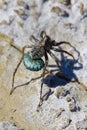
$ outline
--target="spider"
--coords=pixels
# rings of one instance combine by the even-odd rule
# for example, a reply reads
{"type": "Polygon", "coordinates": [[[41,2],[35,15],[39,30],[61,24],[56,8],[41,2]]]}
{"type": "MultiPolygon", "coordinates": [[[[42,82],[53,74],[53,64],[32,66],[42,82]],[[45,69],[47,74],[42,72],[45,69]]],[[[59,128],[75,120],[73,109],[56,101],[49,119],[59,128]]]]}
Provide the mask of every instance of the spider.
{"type": "MultiPolygon", "coordinates": [[[[65,50],[64,51],[61,47],[60,49],[60,45],[65,44],[70,45],[68,46],[73,46],[68,42],[64,41],[56,42],[56,41],[51,39],[50,36],[47,35],[45,31],[42,31],[40,34],[40,40],[39,40],[32,35],[30,38],[31,41],[35,43],[35,45],[29,46],[31,45],[27,45],[23,47],[22,52],[22,58],[21,57],[19,64],[18,62],[17,66],[14,71],[12,81],[12,88],[10,92],[10,94],[12,94],[14,90],[18,87],[27,85],[32,81],[37,79],[42,78],[41,82],[40,97],[40,101],[38,105],[40,107],[42,105],[43,99],[42,93],[43,83],[46,73],[47,70],[46,69],[48,65],[48,54],[52,57],[55,62],[56,62],[57,66],[62,73],[62,78],[67,79],[65,80],[70,80],[63,74],[62,70],[61,65],[59,62],[58,56],[57,58],[54,53],[53,54],[53,50],[55,53],[55,51],[68,54],[70,56],[75,60],[74,56],[65,50]],[[33,78],[28,82],[25,83],[14,87],[14,83],[15,75],[22,61],[23,59],[24,64],[26,68],[32,71],[38,71],[42,69],[43,69],[43,71],[41,75],[39,77],[33,78]],[[25,51],[26,48],[30,48],[30,52],[29,50],[26,54],[25,51]],[[43,61],[42,57],[44,57],[45,60],[43,61]]],[[[13,45],[16,49],[20,51],[20,50],[13,45]]]]}

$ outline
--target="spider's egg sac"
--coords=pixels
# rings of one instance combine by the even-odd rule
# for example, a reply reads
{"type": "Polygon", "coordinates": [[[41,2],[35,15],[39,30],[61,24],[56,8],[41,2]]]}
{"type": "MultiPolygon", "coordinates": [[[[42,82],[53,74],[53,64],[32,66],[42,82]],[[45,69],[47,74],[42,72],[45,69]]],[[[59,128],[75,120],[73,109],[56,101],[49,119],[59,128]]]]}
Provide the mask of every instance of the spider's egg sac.
{"type": "Polygon", "coordinates": [[[37,59],[35,59],[35,60],[31,58],[29,53],[26,53],[25,55],[24,53],[23,62],[25,66],[27,70],[28,69],[32,71],[37,71],[41,70],[44,66],[44,62],[41,58],[37,59]]]}

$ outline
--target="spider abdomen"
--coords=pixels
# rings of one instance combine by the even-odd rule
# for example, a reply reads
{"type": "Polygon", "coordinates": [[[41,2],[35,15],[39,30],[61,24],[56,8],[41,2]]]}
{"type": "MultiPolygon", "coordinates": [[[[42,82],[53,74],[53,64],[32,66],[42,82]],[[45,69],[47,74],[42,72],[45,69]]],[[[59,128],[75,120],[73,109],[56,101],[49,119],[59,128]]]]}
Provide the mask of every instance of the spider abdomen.
{"type": "Polygon", "coordinates": [[[35,60],[31,58],[29,53],[25,53],[27,54],[24,54],[23,62],[26,68],[32,71],[37,71],[41,70],[44,66],[44,62],[41,58],[37,59],[35,59],[35,60]]]}

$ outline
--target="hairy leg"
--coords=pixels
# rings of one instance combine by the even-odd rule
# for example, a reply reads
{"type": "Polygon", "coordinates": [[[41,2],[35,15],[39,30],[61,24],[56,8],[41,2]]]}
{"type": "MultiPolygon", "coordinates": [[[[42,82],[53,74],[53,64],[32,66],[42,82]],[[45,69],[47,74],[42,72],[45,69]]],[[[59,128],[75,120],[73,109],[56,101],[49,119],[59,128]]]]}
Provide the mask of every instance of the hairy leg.
{"type": "Polygon", "coordinates": [[[11,89],[10,94],[11,95],[16,88],[21,87],[27,85],[33,81],[38,79],[42,77],[42,73],[39,77],[33,78],[29,81],[23,84],[19,85],[16,86],[11,89]]]}
{"type": "Polygon", "coordinates": [[[32,34],[30,37],[30,41],[34,43],[39,42],[38,38],[37,40],[32,34]]]}
{"type": "Polygon", "coordinates": [[[75,60],[74,56],[68,52],[64,50],[60,49],[61,50],[54,48],[52,48],[54,51],[61,52],[65,53],[69,55],[75,60]]]}
{"type": "Polygon", "coordinates": [[[55,61],[59,69],[62,71],[62,69],[60,65],[59,64],[60,61],[59,60],[51,51],[48,52],[50,55],[55,61]]]}
{"type": "Polygon", "coordinates": [[[40,35],[40,36],[43,40],[46,36],[46,32],[44,31],[42,31],[40,35]]]}
{"type": "Polygon", "coordinates": [[[64,44],[71,45],[69,46],[73,47],[70,43],[65,41],[57,42],[53,41],[53,46],[58,46],[64,44]]]}
{"type": "Polygon", "coordinates": [[[60,77],[68,81],[71,81],[71,79],[67,78],[63,73],[62,69],[58,62],[58,58],[50,51],[49,53],[51,56],[55,61],[60,70],[60,72],[59,77],[60,77]]]}
{"type": "Polygon", "coordinates": [[[45,65],[43,69],[42,78],[41,86],[40,93],[40,100],[38,105],[37,110],[38,111],[43,102],[42,91],[43,87],[43,83],[45,75],[46,68],[48,64],[48,57],[46,53],[45,54],[45,65]]]}
{"type": "Polygon", "coordinates": [[[24,46],[22,52],[22,56],[18,64],[17,65],[17,66],[14,71],[12,79],[12,89],[10,93],[11,94],[12,94],[14,87],[14,83],[15,75],[23,59],[24,53],[25,48],[30,48],[30,46],[26,45],[28,46],[24,46]]]}
{"type": "MultiPolygon", "coordinates": [[[[10,92],[10,96],[16,88],[24,86],[30,84],[31,82],[41,78],[42,77],[42,73],[41,75],[35,78],[33,78],[29,81],[20,85],[18,85],[14,87],[13,86],[10,92]]],[[[44,74],[52,73],[51,72],[50,73],[47,69],[46,71],[48,71],[44,74]]]]}
{"type": "Polygon", "coordinates": [[[21,49],[16,45],[14,43],[10,43],[12,47],[13,47],[20,52],[23,53],[22,50],[23,49],[21,49]]]}

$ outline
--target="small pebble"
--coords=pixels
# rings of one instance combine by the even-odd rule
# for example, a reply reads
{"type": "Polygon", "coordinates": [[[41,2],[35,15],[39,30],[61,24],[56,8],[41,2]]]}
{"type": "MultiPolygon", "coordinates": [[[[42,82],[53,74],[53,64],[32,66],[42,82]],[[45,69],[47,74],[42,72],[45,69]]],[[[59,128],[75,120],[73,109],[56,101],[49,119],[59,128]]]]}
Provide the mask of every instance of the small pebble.
{"type": "Polygon", "coordinates": [[[57,118],[61,115],[64,110],[65,112],[65,109],[61,108],[60,108],[56,115],[57,115],[56,118],[57,118]]]}
{"type": "Polygon", "coordinates": [[[84,9],[84,5],[81,1],[80,6],[80,13],[83,14],[84,14],[85,10],[84,9]]]}
{"type": "Polygon", "coordinates": [[[51,12],[55,13],[59,16],[64,16],[68,17],[69,15],[66,11],[61,9],[61,8],[57,6],[54,6],[51,8],[51,12]]]}
{"type": "Polygon", "coordinates": [[[66,101],[69,102],[71,101],[71,97],[69,95],[66,97],[66,101]]]}
{"type": "Polygon", "coordinates": [[[69,110],[72,112],[76,111],[76,107],[75,103],[70,103],[69,106],[69,110]]]}

